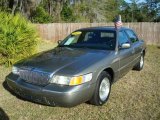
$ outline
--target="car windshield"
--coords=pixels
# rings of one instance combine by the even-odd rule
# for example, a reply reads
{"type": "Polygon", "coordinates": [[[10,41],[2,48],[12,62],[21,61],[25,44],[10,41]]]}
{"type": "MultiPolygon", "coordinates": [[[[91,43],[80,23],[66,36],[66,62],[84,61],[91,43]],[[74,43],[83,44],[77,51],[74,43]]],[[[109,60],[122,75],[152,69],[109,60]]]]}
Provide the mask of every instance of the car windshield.
{"type": "Polygon", "coordinates": [[[90,31],[86,31],[82,30],[84,31],[76,31],[72,33],[60,43],[59,47],[68,47],[83,48],[100,49],[110,50],[114,50],[116,45],[116,33],[115,31],[111,31],[107,30],[109,31],[104,30],[106,31],[94,30],[90,31]]]}

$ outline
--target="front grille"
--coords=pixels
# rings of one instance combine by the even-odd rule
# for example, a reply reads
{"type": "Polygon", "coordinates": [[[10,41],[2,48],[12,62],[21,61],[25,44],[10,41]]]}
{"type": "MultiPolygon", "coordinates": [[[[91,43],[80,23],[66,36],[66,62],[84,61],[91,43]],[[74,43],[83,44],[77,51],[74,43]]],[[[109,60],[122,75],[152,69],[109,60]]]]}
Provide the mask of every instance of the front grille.
{"type": "Polygon", "coordinates": [[[43,86],[48,84],[49,82],[50,74],[45,72],[40,71],[36,71],[32,70],[33,71],[27,70],[20,70],[20,78],[26,82],[29,83],[37,85],[42,85],[43,86]]]}

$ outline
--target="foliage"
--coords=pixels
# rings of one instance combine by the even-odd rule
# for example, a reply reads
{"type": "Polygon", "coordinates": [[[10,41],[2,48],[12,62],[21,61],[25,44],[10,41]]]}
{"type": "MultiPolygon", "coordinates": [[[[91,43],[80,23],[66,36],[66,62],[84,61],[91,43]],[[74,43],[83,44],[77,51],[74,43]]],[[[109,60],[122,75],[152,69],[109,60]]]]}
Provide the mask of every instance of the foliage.
{"type": "Polygon", "coordinates": [[[63,6],[63,8],[61,12],[61,16],[63,21],[68,22],[74,22],[75,20],[75,16],[73,14],[73,9],[70,8],[72,7],[69,7],[67,3],[63,6]]]}
{"type": "Polygon", "coordinates": [[[39,6],[39,8],[38,6],[34,12],[33,12],[31,16],[32,20],[32,22],[37,23],[49,23],[53,21],[51,16],[46,12],[44,8],[39,6]]]}
{"type": "Polygon", "coordinates": [[[79,19],[76,19],[76,21],[81,22],[108,22],[112,21],[114,17],[118,14],[119,10],[118,12],[118,3],[116,1],[110,0],[98,0],[100,1],[95,0],[89,1],[91,0],[87,0],[80,3],[75,3],[72,7],[74,11],[74,15],[79,19]]]}
{"type": "Polygon", "coordinates": [[[35,30],[33,25],[27,20],[19,14],[17,14],[14,16],[4,12],[0,12],[0,50],[0,55],[1,59],[0,60],[0,64],[4,64],[8,66],[12,65],[13,64],[17,61],[21,59],[25,58],[33,54],[36,50],[36,46],[38,41],[38,37],[35,30]]]}
{"type": "Polygon", "coordinates": [[[88,5],[84,2],[80,4],[75,4],[72,6],[73,12],[74,10],[75,22],[90,22],[90,20],[88,16],[90,15],[87,13],[89,8],[88,7],[90,6],[86,6],[88,5]]]}
{"type": "Polygon", "coordinates": [[[33,22],[39,23],[58,22],[111,22],[116,15],[121,14],[124,22],[150,22],[159,21],[160,11],[160,0],[128,0],[126,3],[126,0],[73,0],[1,0],[0,5],[0,9],[3,10],[11,12],[13,15],[17,12],[19,12],[29,19],[33,22]]]}
{"type": "Polygon", "coordinates": [[[103,11],[105,14],[106,21],[109,22],[113,21],[114,18],[115,20],[115,16],[117,16],[119,12],[119,1],[113,0],[106,0],[108,1],[104,0],[103,4],[104,2],[105,6],[104,4],[104,10],[103,11]]]}
{"type": "Polygon", "coordinates": [[[138,0],[131,0],[131,3],[124,2],[126,1],[121,2],[121,8],[120,13],[122,16],[124,22],[152,22],[157,21],[158,23],[159,19],[158,18],[160,14],[160,1],[158,0],[147,0],[144,2],[138,2],[138,0]]]}
{"type": "Polygon", "coordinates": [[[0,11],[6,11],[7,12],[12,10],[7,6],[9,2],[7,1],[9,0],[0,0],[0,11]]]}

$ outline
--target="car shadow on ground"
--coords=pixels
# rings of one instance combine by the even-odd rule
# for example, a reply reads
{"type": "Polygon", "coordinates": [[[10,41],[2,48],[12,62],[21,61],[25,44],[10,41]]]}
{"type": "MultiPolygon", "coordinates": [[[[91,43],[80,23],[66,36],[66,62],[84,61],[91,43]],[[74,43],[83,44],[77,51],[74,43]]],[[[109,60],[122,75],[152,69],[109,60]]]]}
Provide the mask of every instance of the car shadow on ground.
{"type": "Polygon", "coordinates": [[[9,117],[8,116],[2,108],[0,106],[0,120],[9,120],[9,117]]]}
{"type": "MultiPolygon", "coordinates": [[[[24,101],[31,102],[32,103],[41,105],[51,107],[60,107],[65,108],[67,107],[59,106],[54,106],[48,105],[44,103],[45,104],[37,102],[29,100],[30,99],[26,99],[17,94],[11,89],[10,88],[7,84],[6,79],[3,83],[3,87],[9,92],[11,93],[9,94],[11,94],[17,98],[24,101]]],[[[91,103],[87,101],[87,102],[84,103],[86,104],[93,105],[91,103]]],[[[0,118],[0,120],[1,120],[1,119],[0,118]]]]}

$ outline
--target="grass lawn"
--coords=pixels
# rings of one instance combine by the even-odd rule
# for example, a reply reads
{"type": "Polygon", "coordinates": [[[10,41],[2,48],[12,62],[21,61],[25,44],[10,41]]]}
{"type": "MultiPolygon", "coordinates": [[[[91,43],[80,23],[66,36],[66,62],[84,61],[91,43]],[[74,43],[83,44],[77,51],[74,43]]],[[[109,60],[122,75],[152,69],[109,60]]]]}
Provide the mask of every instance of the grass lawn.
{"type": "MultiPolygon", "coordinates": [[[[7,74],[11,71],[11,68],[5,68],[4,66],[0,66],[0,110],[1,108],[0,115],[0,120],[3,120],[2,115],[2,109],[11,120],[59,120],[63,119],[80,120],[89,120],[87,119],[96,120],[112,120],[110,119],[117,120],[156,120],[160,119],[160,49],[155,46],[148,46],[146,55],[145,60],[145,64],[144,69],[140,72],[135,71],[131,71],[125,76],[120,80],[113,85],[110,97],[108,101],[104,106],[100,107],[94,106],[84,103],[75,107],[71,108],[53,107],[45,106],[26,101],[19,99],[15,96],[14,96],[3,87],[3,83],[7,74]]],[[[41,51],[52,48],[55,45],[52,43],[44,43],[46,42],[40,44],[39,51],[41,51]]]]}

